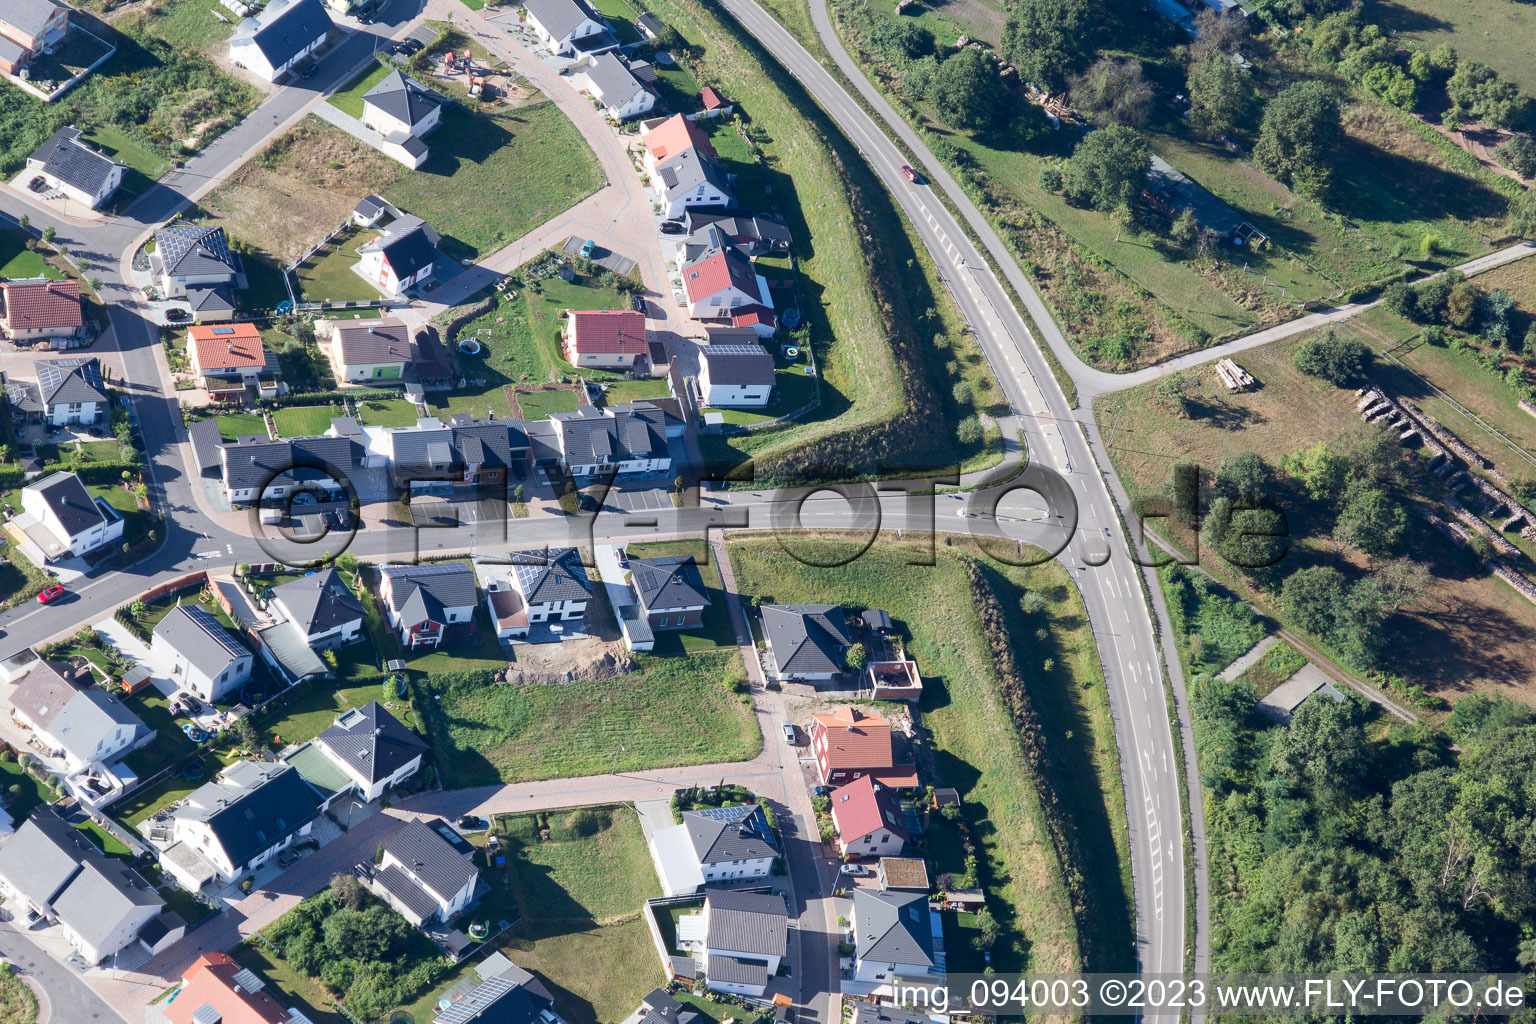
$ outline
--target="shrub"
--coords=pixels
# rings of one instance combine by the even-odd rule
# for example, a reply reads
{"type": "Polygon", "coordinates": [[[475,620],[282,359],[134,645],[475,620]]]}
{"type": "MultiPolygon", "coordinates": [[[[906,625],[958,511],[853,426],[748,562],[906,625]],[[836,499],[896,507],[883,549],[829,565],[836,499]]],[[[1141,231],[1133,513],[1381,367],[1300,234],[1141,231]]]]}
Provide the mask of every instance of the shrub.
{"type": "Polygon", "coordinates": [[[1297,346],[1294,362],[1297,369],[1310,375],[1320,377],[1340,387],[1349,385],[1364,377],[1372,361],[1373,353],[1365,343],[1354,337],[1342,337],[1329,329],[1297,346]]]}

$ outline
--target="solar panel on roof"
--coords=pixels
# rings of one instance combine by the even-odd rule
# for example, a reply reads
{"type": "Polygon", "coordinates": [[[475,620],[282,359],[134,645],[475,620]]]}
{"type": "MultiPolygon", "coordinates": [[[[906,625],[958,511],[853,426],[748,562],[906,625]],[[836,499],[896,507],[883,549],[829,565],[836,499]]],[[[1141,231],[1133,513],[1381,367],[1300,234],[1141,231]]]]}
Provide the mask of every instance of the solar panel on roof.
{"type": "Polygon", "coordinates": [[[192,1018],[193,1024],[220,1024],[223,1016],[218,1009],[210,1003],[206,1003],[194,1012],[192,1018]]]}
{"type": "Polygon", "coordinates": [[[463,1024],[474,1019],[484,1008],[490,1005],[515,987],[510,980],[500,977],[495,977],[482,982],[465,997],[439,1013],[434,1019],[434,1024],[463,1024]]]}
{"type": "Polygon", "coordinates": [[[233,977],[233,982],[242,987],[245,991],[253,993],[259,992],[264,986],[264,982],[247,968],[241,968],[233,977]]]}
{"type": "Polygon", "coordinates": [[[214,326],[210,332],[214,335],[231,335],[235,333],[235,329],[232,327],[227,327],[214,326]]]}

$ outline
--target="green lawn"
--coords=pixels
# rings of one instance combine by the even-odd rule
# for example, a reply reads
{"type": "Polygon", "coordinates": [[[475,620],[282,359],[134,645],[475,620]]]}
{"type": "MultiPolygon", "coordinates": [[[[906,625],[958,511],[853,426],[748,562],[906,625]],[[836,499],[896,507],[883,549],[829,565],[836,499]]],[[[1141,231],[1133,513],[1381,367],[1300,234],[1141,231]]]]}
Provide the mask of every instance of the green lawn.
{"type": "Polygon", "coordinates": [[[483,258],[597,191],[604,179],[592,152],[566,117],[551,102],[537,102],[476,117],[458,107],[447,109],[430,143],[431,156],[421,170],[409,173],[384,192],[384,197],[405,211],[425,219],[443,236],[441,250],[451,258],[483,258]],[[468,196],[495,197],[495,202],[466,202],[468,196]]]}
{"type": "Polygon", "coordinates": [[[413,403],[402,399],[360,401],[357,406],[360,423],[364,425],[392,427],[414,425],[418,417],[416,407],[413,403]]]}
{"type": "MultiPolygon", "coordinates": [[[[518,965],[538,974],[554,996],[554,1009],[567,1024],[595,1024],[622,1020],[637,1007],[641,998],[665,980],[645,923],[637,914],[619,924],[578,929],[565,922],[518,923],[500,949],[518,965]]],[[[654,869],[647,863],[642,869],[654,878],[654,869]]]]}
{"type": "Polygon", "coordinates": [[[264,417],[258,414],[246,413],[230,413],[217,416],[221,440],[228,442],[235,441],[239,436],[258,435],[266,437],[268,433],[264,417]]]}
{"type": "Polygon", "coordinates": [[[578,408],[578,400],[575,390],[559,389],[518,394],[516,399],[523,420],[530,421],[547,418],[552,413],[576,412],[578,408]]]}
{"type": "Polygon", "coordinates": [[[199,51],[209,49],[225,42],[232,31],[230,21],[235,20],[230,12],[219,4],[218,0],[163,0],[153,8],[157,12],[143,23],[149,33],[179,48],[199,51]],[[216,17],[214,12],[221,14],[227,21],[216,17]]]}
{"type": "MultiPolygon", "coordinates": [[[[386,703],[381,686],[385,674],[379,669],[370,642],[361,642],[341,649],[338,653],[337,679],[312,680],[299,687],[275,707],[266,712],[256,724],[260,737],[277,749],[308,741],[332,724],[337,716],[349,708],[363,706],[374,701],[386,703]]],[[[400,701],[392,701],[389,710],[410,728],[415,726],[414,718],[400,701]]]]}
{"type": "Polygon", "coordinates": [[[1482,62],[1497,71],[1500,77],[1515,84],[1528,95],[1536,91],[1536,70],[1530,58],[1529,40],[1536,36],[1536,8],[1516,0],[1479,0],[1475,3],[1464,3],[1457,0],[1373,0],[1365,10],[1366,22],[1380,25],[1387,34],[1420,41],[1428,50],[1443,43],[1452,45],[1460,59],[1482,62]]]}
{"type": "Polygon", "coordinates": [[[750,758],[762,748],[755,717],[725,686],[742,678],[743,668],[734,650],[672,658],[635,657],[640,671],[618,679],[516,687],[493,685],[436,686],[430,678],[419,683],[418,706],[424,708],[440,775],[464,787],[750,758]]]}
{"type": "Polygon", "coordinates": [[[107,855],[125,860],[132,860],[132,853],[129,848],[95,822],[89,820],[75,827],[87,834],[96,847],[107,855]]]}
{"type": "MultiPolygon", "coordinates": [[[[122,187],[127,192],[140,193],[169,169],[169,163],[163,155],[150,148],[133,136],[109,126],[96,125],[87,132],[86,138],[105,153],[128,167],[122,187]]],[[[153,252],[153,239],[149,249],[153,252]]]]}
{"type": "Polygon", "coordinates": [[[0,278],[11,279],[45,276],[55,280],[63,280],[66,275],[48,265],[43,256],[25,249],[26,235],[17,230],[2,230],[0,234],[0,278]]]}
{"type": "Polygon", "coordinates": [[[1080,602],[1064,568],[1054,561],[1030,568],[1009,568],[996,561],[976,563],[942,546],[932,567],[910,564],[921,552],[910,542],[881,541],[862,555],[848,543],[807,539],[797,541],[793,555],[772,539],[732,540],[729,547],[737,583],[743,596],[838,603],[847,609],[884,608],[909,634],[907,648],[917,660],[926,683],[921,706],[938,777],[922,781],[955,786],[960,791],[965,824],[977,849],[982,884],[1003,934],[992,952],[992,966],[999,972],[1077,970],[1086,962],[1121,969],[1129,967],[1131,906],[1126,819],[1115,740],[1097,654],[1080,602]],[[1009,710],[1015,704],[1029,708],[1038,720],[1034,761],[1009,710]],[[994,645],[988,642],[984,615],[992,618],[998,639],[1015,661],[1014,683],[1003,677],[994,645]],[[1069,894],[1062,871],[1079,872],[1096,883],[1069,894]],[[1045,599],[1041,611],[1022,613],[1019,602],[1028,590],[1045,599]]]}
{"type": "Polygon", "coordinates": [[[698,94],[701,88],[696,78],[678,63],[664,64],[658,61],[653,66],[658,76],[654,84],[658,96],[672,113],[694,113],[703,108],[698,94]]]}
{"type": "Polygon", "coordinates": [[[317,406],[291,406],[277,409],[272,414],[278,434],[282,437],[322,436],[330,425],[330,420],[340,414],[339,410],[328,405],[317,406]]]}
{"type": "Polygon", "coordinates": [[[353,117],[361,119],[363,115],[363,95],[391,73],[391,67],[384,63],[379,63],[363,70],[344,87],[328,97],[327,102],[353,117]]]}
{"type": "Polygon", "coordinates": [[[774,395],[768,405],[761,408],[708,408],[701,411],[720,412],[727,424],[746,426],[783,416],[802,408],[816,396],[816,378],[805,373],[806,365],[802,360],[787,365],[776,359],[777,364],[774,395]]]}
{"type": "Polygon", "coordinates": [[[647,399],[664,399],[670,396],[669,384],[666,378],[616,380],[609,383],[603,394],[603,403],[609,406],[647,399]]]}
{"type": "Polygon", "coordinates": [[[329,243],[318,253],[296,269],[300,292],[304,301],[318,302],[365,301],[380,298],[380,292],[352,270],[359,260],[357,249],[371,239],[372,233],[357,228],[343,233],[329,243]]]}
{"type": "Polygon", "coordinates": [[[5,788],[5,808],[17,825],[27,818],[35,807],[50,802],[50,794],[36,778],[23,770],[16,760],[0,761],[0,782],[5,788]]]}
{"type": "Polygon", "coordinates": [[[136,495],[119,484],[87,484],[88,493],[104,500],[124,518],[123,544],[136,545],[143,541],[154,520],[153,515],[146,509],[140,508],[136,495]]]}
{"type": "Polygon", "coordinates": [[[621,45],[637,42],[642,38],[635,24],[637,14],[633,7],[624,0],[595,0],[594,7],[608,21],[621,45]]]}
{"type": "Polygon", "coordinates": [[[247,278],[248,288],[237,292],[237,305],[242,311],[251,312],[274,309],[281,303],[288,300],[289,296],[281,267],[276,259],[268,253],[253,248],[240,255],[247,278]]]}
{"type": "Polygon", "coordinates": [[[527,921],[572,921],[603,924],[634,916],[647,898],[662,895],[635,810],[630,805],[611,805],[526,815],[503,815],[496,818],[496,827],[507,842],[514,891],[527,921]],[[538,839],[540,824],[549,827],[550,839],[538,839]]]}

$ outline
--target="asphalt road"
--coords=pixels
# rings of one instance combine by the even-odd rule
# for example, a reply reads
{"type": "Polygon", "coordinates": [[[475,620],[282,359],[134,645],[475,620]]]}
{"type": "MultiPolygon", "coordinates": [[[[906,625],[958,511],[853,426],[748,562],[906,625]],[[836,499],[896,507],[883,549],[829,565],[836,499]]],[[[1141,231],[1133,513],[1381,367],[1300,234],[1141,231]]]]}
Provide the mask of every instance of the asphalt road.
{"type": "MultiPolygon", "coordinates": [[[[1181,795],[1157,644],[1136,563],[1122,535],[1119,519],[1103,475],[1113,473],[1106,460],[1099,468],[1067,402],[1005,288],[929,186],[910,183],[899,169],[907,160],[885,132],[806,49],[752,0],[722,0],[722,5],[799,80],[855,144],[901,206],[935,260],[975,333],[1025,430],[1032,463],[1057,471],[1067,486],[1046,496],[1055,510],[1077,503],[1078,527],[1059,557],[1077,583],[1091,620],[1111,698],[1128,812],[1135,894],[1138,967],[1147,972],[1182,971],[1184,944],[1184,868],[1180,815],[1181,795]]],[[[851,82],[865,81],[832,32],[823,5],[813,0],[811,10],[822,40],[851,82]]],[[[1042,330],[1059,332],[1045,307],[1028,301],[1032,291],[1020,290],[1042,330]]],[[[943,169],[915,136],[904,141],[940,176],[943,169]]],[[[887,106],[888,128],[900,132],[904,124],[887,106]]],[[[975,209],[955,185],[961,210],[975,209]]],[[[981,238],[992,232],[977,210],[981,238]]]]}
{"type": "Polygon", "coordinates": [[[73,968],[58,962],[22,934],[12,922],[0,926],[0,955],[33,980],[44,992],[47,1008],[40,1007],[40,1018],[52,1024],[75,1024],[101,1020],[114,1021],[119,1018],[117,1012],[88,986],[73,968]]]}

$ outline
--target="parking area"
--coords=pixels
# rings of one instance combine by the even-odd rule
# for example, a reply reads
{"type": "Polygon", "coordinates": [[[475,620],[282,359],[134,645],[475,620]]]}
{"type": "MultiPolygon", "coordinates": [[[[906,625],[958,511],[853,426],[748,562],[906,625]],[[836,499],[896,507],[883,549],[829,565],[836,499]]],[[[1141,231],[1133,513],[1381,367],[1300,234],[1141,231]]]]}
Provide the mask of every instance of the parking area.
{"type": "MultiPolygon", "coordinates": [[[[629,275],[636,265],[636,261],[619,255],[600,245],[595,245],[587,259],[622,277],[629,275]]],[[[571,236],[565,243],[562,249],[568,254],[580,256],[586,240],[571,236]]]]}
{"type": "Polygon", "coordinates": [[[651,485],[636,485],[632,487],[616,488],[608,493],[604,502],[604,510],[628,512],[669,510],[674,508],[671,492],[667,488],[651,485]]]}

